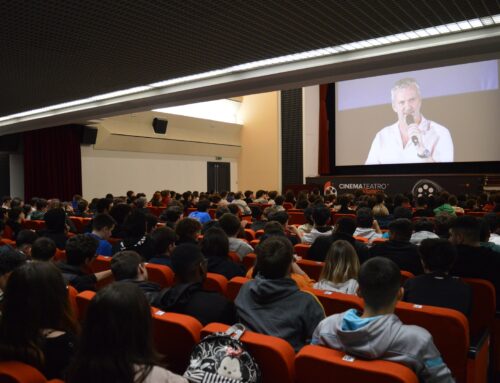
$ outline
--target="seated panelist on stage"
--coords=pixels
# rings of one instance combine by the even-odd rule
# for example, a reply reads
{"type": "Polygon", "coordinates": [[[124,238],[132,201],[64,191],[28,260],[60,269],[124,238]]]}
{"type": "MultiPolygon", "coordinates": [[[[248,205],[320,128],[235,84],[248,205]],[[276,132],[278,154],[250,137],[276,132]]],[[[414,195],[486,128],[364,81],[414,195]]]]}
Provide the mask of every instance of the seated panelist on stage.
{"type": "Polygon", "coordinates": [[[380,130],[374,138],[365,165],[382,164],[411,163],[453,162],[454,148],[452,139],[449,130],[436,122],[426,119],[421,113],[422,100],[419,86],[414,78],[404,78],[396,82],[391,90],[392,108],[399,118],[395,123],[380,130]]]}

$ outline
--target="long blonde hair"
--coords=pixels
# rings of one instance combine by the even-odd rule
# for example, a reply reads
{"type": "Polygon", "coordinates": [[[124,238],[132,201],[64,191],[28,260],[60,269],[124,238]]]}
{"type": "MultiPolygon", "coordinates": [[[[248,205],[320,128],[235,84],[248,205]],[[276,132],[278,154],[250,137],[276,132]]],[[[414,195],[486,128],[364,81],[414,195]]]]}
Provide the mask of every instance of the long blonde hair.
{"type": "Polygon", "coordinates": [[[336,240],[330,247],[325,259],[325,264],[320,275],[320,280],[327,280],[336,283],[343,283],[351,279],[357,279],[360,267],[359,260],[355,249],[348,241],[342,240],[336,240]]]}

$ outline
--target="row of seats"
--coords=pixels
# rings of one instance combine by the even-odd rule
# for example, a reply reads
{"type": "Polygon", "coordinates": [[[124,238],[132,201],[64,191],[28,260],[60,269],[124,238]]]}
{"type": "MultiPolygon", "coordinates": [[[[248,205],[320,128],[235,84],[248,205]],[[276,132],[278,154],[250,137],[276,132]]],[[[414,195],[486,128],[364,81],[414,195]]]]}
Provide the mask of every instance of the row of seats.
{"type": "MultiPolygon", "coordinates": [[[[395,363],[383,361],[367,361],[345,356],[343,353],[320,346],[306,346],[296,356],[293,349],[289,343],[279,338],[247,331],[242,337],[242,341],[256,360],[262,371],[263,383],[291,383],[330,382],[334,376],[337,381],[357,381],[395,383],[417,383],[418,379],[410,369],[395,363]]],[[[204,327],[195,319],[186,315],[164,312],[152,307],[154,341],[158,352],[164,355],[170,370],[182,374],[187,367],[192,348],[206,335],[227,330],[229,326],[224,324],[212,323],[204,327]]],[[[95,292],[86,291],[77,295],[78,308],[84,313],[95,292]]]]}

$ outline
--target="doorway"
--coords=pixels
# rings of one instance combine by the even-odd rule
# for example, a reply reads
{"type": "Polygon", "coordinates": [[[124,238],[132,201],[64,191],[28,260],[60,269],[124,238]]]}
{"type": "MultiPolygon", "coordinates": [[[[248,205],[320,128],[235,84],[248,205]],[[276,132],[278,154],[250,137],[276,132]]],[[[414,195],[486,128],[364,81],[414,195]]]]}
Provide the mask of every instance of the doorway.
{"type": "Polygon", "coordinates": [[[207,162],[207,191],[211,193],[213,192],[230,191],[230,162],[207,162]]]}

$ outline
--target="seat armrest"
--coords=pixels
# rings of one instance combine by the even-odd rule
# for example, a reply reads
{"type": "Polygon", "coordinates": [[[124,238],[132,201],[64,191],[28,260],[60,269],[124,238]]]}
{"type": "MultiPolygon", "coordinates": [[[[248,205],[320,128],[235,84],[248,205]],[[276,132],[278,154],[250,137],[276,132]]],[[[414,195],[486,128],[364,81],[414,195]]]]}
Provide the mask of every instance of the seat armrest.
{"type": "Polygon", "coordinates": [[[470,342],[470,346],[468,352],[468,358],[475,359],[478,354],[482,348],[486,343],[488,340],[490,336],[490,332],[488,329],[484,329],[477,337],[471,338],[470,342]]]}

